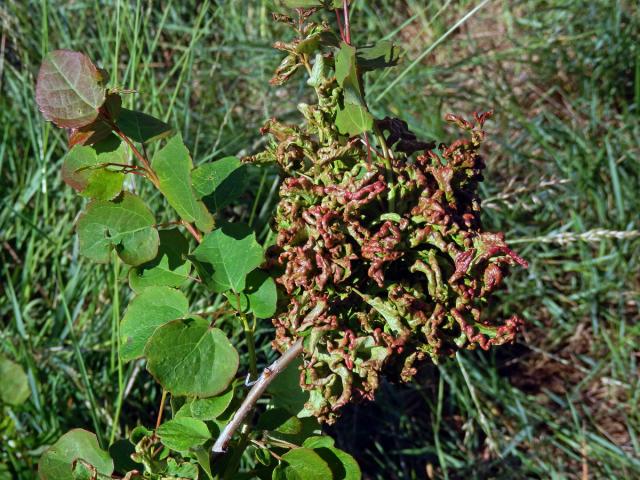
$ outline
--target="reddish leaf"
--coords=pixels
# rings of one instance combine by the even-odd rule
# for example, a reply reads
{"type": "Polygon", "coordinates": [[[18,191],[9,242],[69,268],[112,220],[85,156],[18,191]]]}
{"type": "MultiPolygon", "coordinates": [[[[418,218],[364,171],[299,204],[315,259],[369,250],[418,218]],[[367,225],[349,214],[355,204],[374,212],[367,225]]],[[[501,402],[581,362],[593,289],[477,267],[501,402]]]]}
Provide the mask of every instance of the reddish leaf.
{"type": "MultiPolygon", "coordinates": [[[[93,145],[109,137],[112,131],[112,127],[102,119],[97,119],[91,123],[80,128],[76,128],[69,130],[68,143],[68,147],[71,148],[76,145],[93,145]]],[[[116,120],[120,113],[122,100],[120,95],[116,93],[109,93],[103,106],[106,109],[112,120],[116,120]]]]}
{"type": "Polygon", "coordinates": [[[98,110],[105,101],[104,77],[87,56],[81,53],[67,50],[56,50],[48,54],[43,61],[38,76],[36,88],[36,100],[41,111],[46,119],[51,121],[60,127],[73,128],[80,128],[93,122],[98,117],[98,110]]]}

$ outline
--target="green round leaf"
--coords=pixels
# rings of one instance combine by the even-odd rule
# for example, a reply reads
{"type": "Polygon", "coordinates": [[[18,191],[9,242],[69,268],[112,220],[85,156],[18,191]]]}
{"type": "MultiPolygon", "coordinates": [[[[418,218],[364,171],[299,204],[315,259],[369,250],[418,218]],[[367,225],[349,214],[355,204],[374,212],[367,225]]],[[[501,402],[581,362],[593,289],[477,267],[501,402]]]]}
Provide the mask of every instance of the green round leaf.
{"type": "Polygon", "coordinates": [[[171,138],[163,148],[156,152],[152,160],[152,167],[159,179],[159,188],[169,203],[178,213],[182,219],[188,222],[194,222],[199,229],[208,232],[213,228],[213,218],[202,201],[198,199],[192,186],[191,173],[193,166],[189,152],[182,140],[182,136],[178,134],[171,138]]]}
{"type": "Polygon", "coordinates": [[[205,397],[214,396],[225,390],[231,382],[237,371],[239,360],[238,354],[225,335],[220,329],[210,328],[208,322],[201,318],[194,318],[172,321],[158,328],[147,343],[144,353],[148,360],[147,369],[163,387],[174,395],[205,397]]]}
{"type": "Polygon", "coordinates": [[[115,247],[120,258],[127,264],[136,266],[151,260],[157,255],[159,240],[158,231],[154,228],[155,220],[153,214],[140,198],[125,191],[121,196],[113,201],[106,201],[96,200],[90,203],[85,213],[80,217],[77,226],[80,243],[80,252],[91,260],[102,263],[107,263],[110,258],[110,251],[115,247]]]}
{"type": "Polygon", "coordinates": [[[281,463],[273,472],[272,478],[279,480],[323,480],[332,479],[332,472],[328,465],[317,453],[310,449],[306,448],[295,448],[283,455],[281,463]]]}
{"type": "Polygon", "coordinates": [[[106,163],[126,163],[126,149],[117,137],[112,135],[94,146],[75,145],[64,158],[62,169],[62,179],[69,185],[87,197],[102,200],[111,200],[121,192],[125,175],[121,172],[110,170],[106,163]]]}
{"type": "Polygon", "coordinates": [[[247,275],[261,264],[264,258],[263,249],[257,241],[254,232],[249,226],[239,223],[226,223],[205,236],[202,242],[194,251],[194,255],[197,260],[213,270],[207,272],[207,283],[214,292],[221,292],[232,290],[240,293],[245,289],[247,275]]]}
{"type": "Polygon", "coordinates": [[[161,441],[167,448],[178,451],[186,451],[192,448],[203,444],[212,437],[207,426],[203,421],[189,417],[180,417],[168,421],[164,423],[158,428],[157,433],[161,441]]]}
{"type": "Polygon", "coordinates": [[[102,75],[88,57],[82,53],[68,50],[57,50],[49,53],[44,59],[39,71],[36,87],[36,101],[45,118],[53,122],[59,127],[72,128],[78,128],[89,124],[97,118],[99,107],[104,103],[106,91],[104,85],[102,75]]]}
{"type": "Polygon", "coordinates": [[[2,379],[2,388],[0,388],[0,402],[15,406],[23,403],[29,398],[30,393],[27,376],[20,365],[0,355],[0,379],[2,379]]]}
{"type": "Polygon", "coordinates": [[[107,452],[100,449],[96,436],[92,433],[81,429],[74,429],[65,434],[43,454],[38,465],[38,473],[41,480],[73,480],[72,467],[74,460],[81,459],[94,467],[99,474],[109,476],[113,473],[114,465],[107,452]]]}
{"type": "Polygon", "coordinates": [[[223,393],[215,397],[196,399],[189,404],[191,415],[195,418],[206,421],[213,420],[222,414],[232,402],[234,394],[234,388],[229,388],[223,393]]]}
{"type": "Polygon", "coordinates": [[[121,338],[121,357],[125,362],[143,356],[144,348],[147,341],[158,327],[170,321],[184,317],[188,312],[189,305],[187,299],[182,292],[171,287],[159,286],[153,286],[145,289],[130,302],[125,313],[120,326],[121,338]]]}
{"type": "Polygon", "coordinates": [[[159,237],[160,243],[157,255],[153,260],[137,267],[132,268],[129,273],[129,285],[135,292],[139,292],[146,287],[153,286],[169,286],[178,288],[182,286],[189,277],[192,265],[186,259],[189,252],[189,242],[178,229],[159,230],[159,237]]]}

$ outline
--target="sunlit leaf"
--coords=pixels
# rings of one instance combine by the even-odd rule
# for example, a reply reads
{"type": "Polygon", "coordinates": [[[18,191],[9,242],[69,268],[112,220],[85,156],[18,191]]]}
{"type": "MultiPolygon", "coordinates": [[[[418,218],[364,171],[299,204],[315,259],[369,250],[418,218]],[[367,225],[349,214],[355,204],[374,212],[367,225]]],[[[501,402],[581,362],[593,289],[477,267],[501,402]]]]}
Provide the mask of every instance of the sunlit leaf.
{"type": "Polygon", "coordinates": [[[209,327],[209,323],[201,318],[195,317],[183,320],[175,320],[157,328],[145,347],[144,354],[148,361],[147,366],[148,370],[164,388],[174,395],[205,397],[217,395],[228,387],[237,371],[239,359],[238,354],[224,333],[219,329],[209,327]]]}
{"type": "Polygon", "coordinates": [[[159,230],[160,243],[157,255],[154,259],[137,267],[132,268],[129,273],[129,284],[132,289],[137,292],[148,286],[162,286],[181,287],[189,277],[191,265],[186,258],[189,252],[189,242],[178,229],[159,230]]]}
{"type": "Polygon", "coordinates": [[[72,467],[74,460],[81,459],[92,466],[102,475],[109,476],[113,473],[114,465],[108,453],[100,449],[96,436],[92,433],[82,429],[74,429],[65,434],[42,455],[38,465],[38,473],[41,480],[73,480],[72,467]]]}
{"type": "Polygon", "coordinates": [[[206,279],[211,289],[217,292],[232,290],[236,292],[241,292],[245,289],[247,275],[261,264],[264,256],[262,248],[258,242],[252,229],[246,225],[238,223],[224,224],[212,232],[206,235],[201,243],[194,252],[195,259],[211,269],[208,273],[210,278],[206,279]]]}
{"type": "Polygon", "coordinates": [[[0,354],[0,379],[2,379],[2,385],[0,385],[0,403],[17,406],[23,403],[29,398],[30,394],[27,377],[21,365],[10,360],[0,354]]]}
{"type": "Polygon", "coordinates": [[[176,289],[164,286],[152,286],[145,289],[130,302],[122,319],[120,328],[121,338],[121,357],[125,362],[142,356],[146,342],[160,325],[183,317],[188,313],[189,303],[183,293],[176,289]]]}
{"type": "Polygon", "coordinates": [[[77,226],[80,243],[80,253],[94,261],[104,263],[108,262],[110,257],[110,251],[115,248],[120,258],[126,263],[135,266],[149,261],[156,257],[159,241],[158,231],[154,228],[155,220],[153,214],[140,198],[128,192],[124,193],[113,201],[106,201],[96,200],[90,203],[85,213],[80,217],[77,226]]]}
{"type": "Polygon", "coordinates": [[[230,387],[223,393],[214,397],[198,399],[193,400],[189,405],[190,411],[193,417],[206,421],[212,420],[218,417],[227,409],[234,397],[234,388],[230,387]]]}
{"type": "Polygon", "coordinates": [[[269,318],[274,315],[276,310],[277,298],[277,290],[274,280],[264,270],[255,270],[246,277],[246,286],[244,292],[248,300],[248,309],[258,318],[269,318]]]}
{"type": "Polygon", "coordinates": [[[182,417],[167,421],[158,428],[157,434],[164,445],[172,450],[185,451],[193,447],[201,445],[211,438],[211,434],[206,424],[202,421],[194,418],[186,417],[182,417]]]}
{"type": "Polygon", "coordinates": [[[336,79],[343,88],[344,103],[346,108],[348,104],[353,104],[366,109],[357,66],[356,53],[356,48],[343,42],[335,58],[335,65],[336,79]]]}
{"type": "Polygon", "coordinates": [[[195,223],[200,230],[207,232],[213,228],[213,218],[202,201],[198,199],[192,186],[191,173],[193,166],[189,152],[182,140],[182,136],[178,134],[169,140],[166,145],[153,156],[151,165],[159,180],[159,187],[171,206],[175,209],[183,220],[195,223]]]}
{"type": "Polygon", "coordinates": [[[126,163],[126,149],[117,137],[110,134],[107,138],[93,146],[76,145],[65,156],[62,167],[62,179],[70,186],[80,192],[83,196],[100,200],[111,200],[121,192],[125,175],[118,171],[114,171],[112,167],[105,165],[109,163],[126,163]]]}
{"type": "Polygon", "coordinates": [[[335,122],[338,129],[341,134],[352,136],[355,136],[372,129],[373,125],[373,118],[366,108],[360,105],[345,103],[344,108],[338,110],[335,122]]]}
{"type": "Polygon", "coordinates": [[[45,118],[53,122],[60,127],[73,128],[80,128],[93,122],[98,117],[98,109],[104,104],[106,91],[103,84],[104,78],[96,67],[87,56],[79,52],[67,50],[56,50],[49,53],[43,60],[38,76],[36,87],[36,101],[45,118]]]}

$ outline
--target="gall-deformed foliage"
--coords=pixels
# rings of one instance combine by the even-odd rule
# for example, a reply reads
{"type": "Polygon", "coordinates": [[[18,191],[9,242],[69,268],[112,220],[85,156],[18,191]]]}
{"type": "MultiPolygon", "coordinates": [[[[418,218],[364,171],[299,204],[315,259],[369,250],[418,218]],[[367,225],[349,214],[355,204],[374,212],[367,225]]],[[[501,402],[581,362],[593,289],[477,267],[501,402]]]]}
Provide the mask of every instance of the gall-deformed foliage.
{"type": "MultiPolygon", "coordinates": [[[[474,114],[472,122],[450,114],[446,119],[461,128],[463,137],[449,144],[422,143],[400,119],[373,120],[371,128],[362,127],[360,136],[340,127],[339,117],[353,104],[369,115],[362,93],[362,69],[358,64],[358,50],[348,45],[337,50],[332,41],[314,43],[315,60],[308,83],[316,89],[317,104],[299,106],[305,119],[304,126],[288,125],[271,118],[261,131],[272,137],[267,149],[245,160],[253,162],[276,162],[284,173],[273,227],[277,233],[277,242],[268,253],[271,268],[287,298],[274,319],[277,335],[273,345],[282,352],[298,338],[304,336],[304,360],[299,383],[311,393],[306,408],[321,420],[332,424],[340,407],[353,400],[373,399],[382,374],[408,382],[423,359],[437,362],[461,349],[485,348],[513,341],[522,321],[516,315],[504,321],[484,317],[482,308],[493,291],[501,285],[509,266],[528,264],[508,247],[502,234],[484,231],[480,222],[481,206],[477,188],[485,165],[478,151],[485,136],[483,125],[492,113],[474,114]],[[369,145],[367,129],[377,136],[377,149],[369,145]],[[344,52],[348,48],[356,52],[349,57],[344,52]]],[[[332,38],[326,25],[308,23],[297,29],[299,36],[288,48],[276,46],[289,52],[286,65],[304,65],[310,56],[299,49],[317,37],[332,38]]],[[[281,83],[292,76],[280,66],[272,83],[281,83]]]]}

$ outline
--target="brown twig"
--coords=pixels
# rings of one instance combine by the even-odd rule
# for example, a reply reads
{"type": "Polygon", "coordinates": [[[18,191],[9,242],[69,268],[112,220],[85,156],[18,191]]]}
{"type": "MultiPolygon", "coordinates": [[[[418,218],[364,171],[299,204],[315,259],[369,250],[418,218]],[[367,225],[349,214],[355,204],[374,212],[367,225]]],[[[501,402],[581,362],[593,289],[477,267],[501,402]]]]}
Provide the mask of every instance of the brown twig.
{"type": "Polygon", "coordinates": [[[274,362],[265,369],[251,389],[242,404],[235,413],[231,420],[220,434],[212,448],[212,453],[224,453],[234,433],[243,423],[248,414],[253,411],[256,403],[273,380],[286,369],[289,364],[301,353],[303,348],[302,339],[298,339],[295,343],[274,362]]]}

